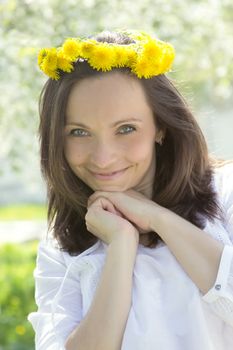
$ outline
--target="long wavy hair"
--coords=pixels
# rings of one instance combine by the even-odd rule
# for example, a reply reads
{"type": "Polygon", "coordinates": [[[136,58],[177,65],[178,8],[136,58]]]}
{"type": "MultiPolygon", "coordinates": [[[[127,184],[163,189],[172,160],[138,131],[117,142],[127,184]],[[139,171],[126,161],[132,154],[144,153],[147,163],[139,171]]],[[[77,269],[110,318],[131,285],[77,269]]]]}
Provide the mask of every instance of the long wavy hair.
{"type": "MultiPolygon", "coordinates": [[[[188,105],[171,80],[165,75],[156,76],[150,79],[139,79],[130,73],[129,69],[125,68],[114,69],[135,78],[142,84],[148,102],[156,119],[156,125],[166,132],[162,146],[155,144],[156,150],[156,172],[154,180],[152,200],[162,206],[171,210],[203,230],[207,219],[212,220],[221,216],[216,194],[213,187],[213,164],[208,154],[207,146],[201,130],[196,121],[188,105]]],[[[72,73],[60,72],[61,78],[57,81],[49,79],[42,90],[39,103],[40,123],[39,129],[41,158],[41,170],[47,186],[48,214],[49,229],[57,240],[61,249],[72,255],[77,255],[97,242],[98,238],[87,230],[84,217],[87,211],[87,199],[94,191],[74,174],[67,162],[64,153],[64,128],[66,116],[66,110],[68,98],[73,86],[82,80],[99,76],[103,74],[111,74],[111,72],[104,73],[92,69],[86,61],[76,63],[72,73]]],[[[114,32],[103,32],[93,37],[100,42],[116,43],[126,45],[134,42],[128,36],[114,32]]],[[[160,236],[154,232],[149,232],[150,241],[148,247],[154,247],[161,240],[160,236]]]]}

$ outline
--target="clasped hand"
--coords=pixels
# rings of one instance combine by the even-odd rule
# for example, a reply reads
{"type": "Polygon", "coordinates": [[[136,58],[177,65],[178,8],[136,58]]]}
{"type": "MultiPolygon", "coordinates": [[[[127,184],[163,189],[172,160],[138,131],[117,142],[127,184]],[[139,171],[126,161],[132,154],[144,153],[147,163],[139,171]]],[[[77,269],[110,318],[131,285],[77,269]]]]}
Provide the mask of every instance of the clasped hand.
{"type": "Polygon", "coordinates": [[[108,243],[120,232],[136,231],[139,233],[151,232],[151,222],[156,204],[152,201],[140,193],[134,190],[128,190],[123,192],[113,192],[97,191],[90,196],[88,200],[88,210],[85,218],[87,227],[88,230],[103,240],[108,243]],[[113,236],[109,237],[109,232],[112,232],[113,236]]]}

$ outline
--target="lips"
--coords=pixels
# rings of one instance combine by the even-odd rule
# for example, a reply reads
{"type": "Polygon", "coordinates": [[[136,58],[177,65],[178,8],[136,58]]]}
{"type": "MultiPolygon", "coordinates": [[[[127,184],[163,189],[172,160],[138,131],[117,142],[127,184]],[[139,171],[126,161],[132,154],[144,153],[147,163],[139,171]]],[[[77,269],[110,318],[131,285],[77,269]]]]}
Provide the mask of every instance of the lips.
{"type": "Polygon", "coordinates": [[[120,170],[109,173],[97,173],[91,172],[91,173],[96,179],[103,180],[112,180],[117,178],[123,174],[125,173],[125,171],[129,168],[125,168],[125,169],[120,170]]]}
{"type": "Polygon", "coordinates": [[[115,171],[110,173],[93,173],[96,175],[110,176],[115,174],[121,171],[124,171],[122,170],[117,170],[119,171],[115,171]]]}
{"type": "Polygon", "coordinates": [[[128,168],[124,168],[124,169],[119,170],[107,173],[99,173],[90,171],[92,172],[92,174],[97,175],[110,176],[123,171],[127,169],[128,168]]]}

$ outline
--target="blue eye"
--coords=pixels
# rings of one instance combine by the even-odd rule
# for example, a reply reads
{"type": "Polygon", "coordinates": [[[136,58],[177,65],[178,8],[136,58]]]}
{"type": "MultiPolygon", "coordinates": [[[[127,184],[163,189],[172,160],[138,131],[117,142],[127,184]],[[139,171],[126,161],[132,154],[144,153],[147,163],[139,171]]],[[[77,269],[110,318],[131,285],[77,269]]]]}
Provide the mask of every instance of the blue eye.
{"type": "Polygon", "coordinates": [[[86,135],[82,134],[86,132],[85,131],[81,129],[75,128],[77,129],[72,129],[69,134],[72,136],[74,136],[81,137],[86,135]]]}
{"type": "Polygon", "coordinates": [[[121,130],[124,129],[122,130],[127,130],[128,128],[128,131],[126,132],[121,133],[120,131],[121,134],[126,134],[136,131],[136,128],[132,126],[128,125],[126,125],[122,127],[121,130]],[[130,130],[131,128],[131,132],[130,130]]]}
{"type": "MultiPolygon", "coordinates": [[[[84,130],[79,128],[75,128],[75,129],[70,130],[69,135],[75,137],[83,137],[88,136],[87,131],[84,130]]],[[[136,129],[136,128],[130,125],[125,125],[120,128],[121,131],[119,133],[123,135],[131,133],[137,130],[136,129]],[[122,131],[123,129],[123,133],[122,131]]]]}

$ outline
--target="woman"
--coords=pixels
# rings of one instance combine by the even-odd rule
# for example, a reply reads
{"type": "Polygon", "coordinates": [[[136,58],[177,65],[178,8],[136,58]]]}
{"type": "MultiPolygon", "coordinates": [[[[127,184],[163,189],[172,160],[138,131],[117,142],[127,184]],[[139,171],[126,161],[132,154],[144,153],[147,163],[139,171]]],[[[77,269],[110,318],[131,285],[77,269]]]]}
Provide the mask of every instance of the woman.
{"type": "Polygon", "coordinates": [[[165,74],[171,67],[175,55],[172,46],[142,33],[103,32],[92,38],[66,40],[62,47],[42,50],[39,56],[39,67],[50,77],[43,90],[40,103],[41,164],[48,191],[48,217],[53,236],[40,243],[35,271],[37,312],[29,314],[29,319],[35,329],[37,349],[117,349],[212,350],[231,349],[233,344],[233,187],[231,179],[233,168],[231,163],[220,166],[208,155],[206,143],[201,131],[183,98],[165,74]]]}

